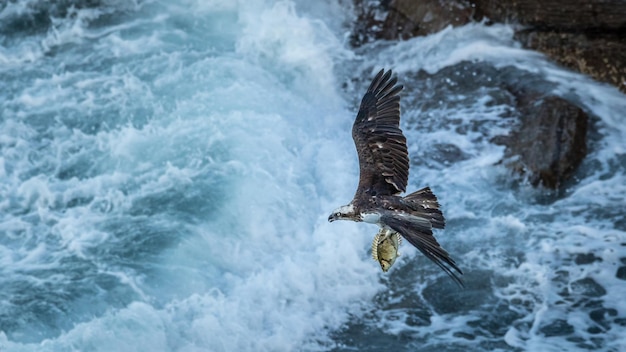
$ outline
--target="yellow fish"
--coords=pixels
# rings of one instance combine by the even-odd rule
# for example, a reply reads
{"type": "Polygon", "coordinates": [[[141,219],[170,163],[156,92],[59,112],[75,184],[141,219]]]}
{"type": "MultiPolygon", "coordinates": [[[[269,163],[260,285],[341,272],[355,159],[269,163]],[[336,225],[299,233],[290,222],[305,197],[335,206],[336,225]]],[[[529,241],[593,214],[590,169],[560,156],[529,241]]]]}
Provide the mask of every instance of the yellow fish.
{"type": "Polygon", "coordinates": [[[394,263],[396,259],[399,255],[398,248],[401,243],[401,238],[400,234],[388,229],[381,228],[374,238],[372,245],[372,256],[374,260],[378,261],[384,273],[387,272],[394,263]]]}

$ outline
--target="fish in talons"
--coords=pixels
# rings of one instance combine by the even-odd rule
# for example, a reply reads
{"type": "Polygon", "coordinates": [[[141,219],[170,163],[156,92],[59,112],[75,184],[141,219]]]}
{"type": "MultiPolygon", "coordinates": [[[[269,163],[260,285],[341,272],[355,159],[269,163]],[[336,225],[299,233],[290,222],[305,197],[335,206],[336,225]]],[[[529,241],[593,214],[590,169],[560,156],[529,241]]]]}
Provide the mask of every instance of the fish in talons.
{"type": "Polygon", "coordinates": [[[395,262],[395,261],[399,255],[398,249],[401,243],[401,236],[400,234],[389,229],[381,228],[379,232],[375,236],[372,243],[372,258],[379,263],[384,273],[387,272],[395,262]]]}

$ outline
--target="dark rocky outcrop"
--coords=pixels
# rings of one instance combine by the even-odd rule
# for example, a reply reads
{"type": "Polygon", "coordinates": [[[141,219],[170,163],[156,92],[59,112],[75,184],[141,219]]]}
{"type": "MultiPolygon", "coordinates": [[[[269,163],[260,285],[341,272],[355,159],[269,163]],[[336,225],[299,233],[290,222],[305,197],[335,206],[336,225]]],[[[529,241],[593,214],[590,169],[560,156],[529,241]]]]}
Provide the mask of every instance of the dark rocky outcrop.
{"type": "Polygon", "coordinates": [[[499,1],[495,0],[471,0],[476,7],[475,19],[487,18],[495,22],[515,23],[525,26],[516,33],[516,37],[525,47],[542,52],[556,62],[566,67],[589,75],[597,80],[613,84],[623,92],[626,92],[626,2],[619,0],[547,0],[543,1],[526,0],[499,1]]]}
{"type": "Polygon", "coordinates": [[[588,75],[599,81],[609,83],[626,93],[626,32],[619,34],[607,33],[600,35],[589,33],[566,32],[550,30],[546,31],[532,30],[525,30],[516,32],[516,37],[525,47],[542,52],[559,64],[568,68],[588,75]]]}
{"type": "Polygon", "coordinates": [[[626,18],[626,4],[621,0],[525,0],[470,0],[476,10],[476,17],[484,16],[495,22],[512,22],[539,28],[550,28],[562,30],[613,29],[623,29],[626,18]]]}
{"type": "Polygon", "coordinates": [[[510,135],[501,140],[506,147],[505,154],[505,165],[515,171],[528,176],[530,182],[534,185],[540,184],[549,188],[556,188],[573,174],[586,155],[586,137],[588,121],[588,116],[583,110],[556,96],[542,96],[517,92],[517,108],[521,114],[520,125],[512,131],[510,135]]]}
{"type": "Polygon", "coordinates": [[[455,26],[466,24],[472,20],[473,10],[467,1],[457,0],[442,1],[438,0],[423,0],[419,1],[405,0],[384,0],[380,1],[354,0],[356,6],[358,19],[354,29],[351,42],[353,46],[358,46],[373,40],[382,39],[389,40],[404,39],[431,34],[439,31],[450,25],[455,26]]]}
{"type": "MultiPolygon", "coordinates": [[[[516,25],[516,39],[527,48],[543,52],[555,62],[568,68],[589,75],[597,80],[615,85],[621,91],[626,92],[626,2],[619,0],[461,0],[387,0],[375,1],[355,0],[358,18],[352,37],[352,45],[357,46],[376,39],[397,40],[434,33],[448,26],[457,26],[473,21],[509,23],[516,25]]],[[[517,108],[522,117],[519,126],[508,136],[498,139],[506,148],[504,164],[516,171],[528,176],[532,184],[555,188],[572,175],[585,156],[588,117],[584,110],[564,99],[522,87],[511,86],[506,88],[517,98],[517,108]]]]}
{"type": "Polygon", "coordinates": [[[472,21],[486,20],[490,22],[518,24],[517,39],[527,48],[542,52],[556,62],[568,68],[588,75],[600,81],[612,84],[622,91],[626,93],[626,2],[622,0],[473,0],[386,0],[376,1],[354,0],[357,10],[358,20],[353,32],[352,44],[357,46],[372,40],[380,39],[395,40],[434,33],[450,25],[455,26],[462,25],[472,21]]]}

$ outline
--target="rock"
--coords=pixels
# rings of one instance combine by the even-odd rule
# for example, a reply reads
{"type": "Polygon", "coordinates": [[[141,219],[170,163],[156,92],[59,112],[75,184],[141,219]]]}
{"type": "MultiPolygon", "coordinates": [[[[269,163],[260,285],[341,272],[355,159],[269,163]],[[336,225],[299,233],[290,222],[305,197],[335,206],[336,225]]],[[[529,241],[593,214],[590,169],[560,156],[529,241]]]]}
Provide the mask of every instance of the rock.
{"type": "Polygon", "coordinates": [[[431,0],[416,1],[412,0],[386,0],[376,1],[354,0],[358,18],[351,39],[351,44],[356,47],[376,39],[393,40],[399,40],[426,35],[437,32],[450,25],[455,26],[466,24],[471,20],[473,11],[469,3],[461,0],[451,0],[447,1],[431,0]]]}
{"type": "Polygon", "coordinates": [[[596,29],[597,30],[618,30],[623,29],[626,22],[626,3],[622,0],[503,0],[470,0],[476,10],[475,19],[486,17],[495,22],[506,23],[517,23],[538,28],[549,28],[567,31],[575,31],[596,29]]]}
{"type": "Polygon", "coordinates": [[[355,24],[351,42],[355,47],[376,39],[396,40],[434,33],[450,25],[457,26],[473,21],[488,19],[489,23],[509,23],[522,25],[515,34],[524,47],[542,52],[557,63],[576,71],[589,75],[595,79],[615,85],[621,92],[626,92],[626,2],[622,0],[455,0],[442,1],[438,0],[382,0],[376,1],[354,0],[358,19],[355,24]]]}
{"type": "Polygon", "coordinates": [[[596,256],[592,253],[580,253],[575,256],[574,261],[577,265],[583,265],[590,264],[596,262],[602,262],[602,258],[596,256]]]}
{"type": "Polygon", "coordinates": [[[547,337],[558,336],[562,336],[571,335],[574,331],[574,327],[562,319],[557,319],[549,324],[542,327],[538,330],[547,337]]]}
{"type": "Polygon", "coordinates": [[[599,297],[606,295],[606,290],[599,284],[591,278],[584,278],[571,283],[571,287],[572,293],[578,294],[584,296],[588,298],[592,298],[599,297]]]}
{"type": "Polygon", "coordinates": [[[355,10],[357,18],[354,24],[350,38],[350,44],[355,48],[372,41],[383,38],[382,32],[383,28],[383,24],[388,14],[388,7],[383,4],[379,1],[354,0],[355,10]]]}
{"type": "Polygon", "coordinates": [[[392,0],[389,5],[390,10],[384,24],[384,28],[397,29],[395,33],[393,31],[385,32],[387,39],[395,39],[396,33],[400,33],[400,38],[405,38],[415,36],[426,35],[437,32],[450,25],[457,26],[465,24],[470,21],[472,14],[472,10],[468,3],[462,1],[452,0],[448,1],[430,0],[423,0],[419,1],[409,0],[392,0]]]}
{"type": "Polygon", "coordinates": [[[476,10],[474,19],[480,20],[486,17],[492,22],[521,24],[526,27],[516,32],[516,37],[524,47],[542,52],[556,62],[570,69],[589,75],[597,80],[615,85],[621,92],[626,92],[626,2],[619,0],[548,0],[544,1],[528,0],[499,1],[495,0],[471,0],[476,10]]]}
{"type": "Polygon", "coordinates": [[[626,280],[626,266],[621,266],[623,267],[619,267],[616,273],[616,277],[619,279],[624,280],[626,280]]]}
{"type": "Polygon", "coordinates": [[[618,314],[617,310],[613,308],[600,308],[590,312],[589,315],[591,319],[600,325],[605,329],[610,328],[611,322],[610,318],[617,316],[618,314]]]}
{"type": "Polygon", "coordinates": [[[530,182],[534,185],[540,184],[549,188],[556,188],[570,177],[583,160],[586,154],[586,137],[588,117],[584,111],[561,98],[554,96],[542,96],[538,94],[518,93],[517,107],[521,114],[520,125],[513,129],[507,138],[500,139],[505,146],[505,165],[515,171],[528,177],[530,182]]]}
{"type": "Polygon", "coordinates": [[[542,52],[555,62],[568,68],[588,75],[599,81],[609,83],[615,86],[623,92],[626,92],[626,34],[620,37],[612,35],[606,35],[598,37],[582,33],[569,33],[565,32],[525,30],[516,33],[516,37],[525,47],[542,52]]]}

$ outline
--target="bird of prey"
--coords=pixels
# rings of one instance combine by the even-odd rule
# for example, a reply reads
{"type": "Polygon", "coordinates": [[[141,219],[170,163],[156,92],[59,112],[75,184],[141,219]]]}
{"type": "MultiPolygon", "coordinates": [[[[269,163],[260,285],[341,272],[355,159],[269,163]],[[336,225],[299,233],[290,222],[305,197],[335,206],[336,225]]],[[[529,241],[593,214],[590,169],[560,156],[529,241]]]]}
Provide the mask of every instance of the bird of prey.
{"type": "Polygon", "coordinates": [[[439,244],[433,235],[432,228],[443,229],[446,223],[436,197],[428,186],[406,196],[400,196],[406,189],[408,180],[409,162],[406,140],[399,126],[400,116],[400,100],[399,93],[404,87],[397,84],[397,77],[392,77],[392,71],[383,69],[374,78],[362,99],[361,104],[352,129],[352,136],[357,150],[360,167],[360,178],[354,198],[349,204],[338,208],[327,218],[331,222],[337,220],[348,220],[378,224],[387,235],[398,233],[444,271],[459,285],[463,287],[463,282],[457,274],[463,274],[455,262],[439,244]]]}

